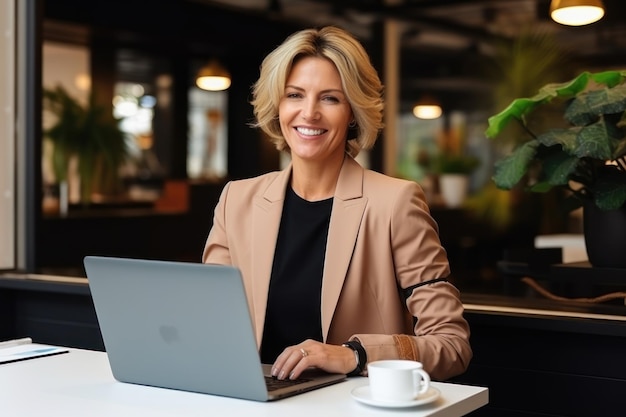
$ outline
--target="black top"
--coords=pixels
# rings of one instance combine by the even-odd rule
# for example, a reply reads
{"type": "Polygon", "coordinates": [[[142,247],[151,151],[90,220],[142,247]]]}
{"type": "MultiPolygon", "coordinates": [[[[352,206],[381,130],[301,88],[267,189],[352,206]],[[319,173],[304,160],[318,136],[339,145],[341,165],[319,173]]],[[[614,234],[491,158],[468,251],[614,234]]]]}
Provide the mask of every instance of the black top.
{"type": "Polygon", "coordinates": [[[262,363],[273,363],[278,355],[288,346],[300,343],[306,339],[322,340],[320,307],[321,303],[321,288],[326,245],[333,199],[311,202],[302,199],[289,187],[287,191],[276,247],[270,283],[261,352],[262,363]]]}

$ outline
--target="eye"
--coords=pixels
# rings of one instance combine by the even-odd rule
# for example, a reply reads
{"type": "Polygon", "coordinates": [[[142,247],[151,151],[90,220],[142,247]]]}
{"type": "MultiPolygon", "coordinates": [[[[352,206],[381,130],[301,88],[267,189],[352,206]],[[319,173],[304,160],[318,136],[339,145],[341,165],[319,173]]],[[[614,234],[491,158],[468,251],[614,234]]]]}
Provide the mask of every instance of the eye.
{"type": "Polygon", "coordinates": [[[285,95],[286,98],[291,99],[301,98],[302,96],[302,94],[297,92],[287,92],[285,95]]]}
{"type": "Polygon", "coordinates": [[[322,99],[322,101],[326,101],[332,103],[339,103],[340,101],[337,97],[333,96],[323,96],[322,99]]]}

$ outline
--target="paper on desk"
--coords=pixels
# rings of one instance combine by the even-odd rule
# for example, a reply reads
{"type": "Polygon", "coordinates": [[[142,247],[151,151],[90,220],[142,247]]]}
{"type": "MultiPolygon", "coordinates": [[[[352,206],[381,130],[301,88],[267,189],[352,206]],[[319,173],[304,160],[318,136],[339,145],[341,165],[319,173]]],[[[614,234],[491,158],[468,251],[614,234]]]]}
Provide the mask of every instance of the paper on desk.
{"type": "Polygon", "coordinates": [[[35,358],[61,354],[69,352],[68,348],[46,345],[28,343],[20,345],[3,348],[0,349],[0,364],[15,362],[35,358]]]}

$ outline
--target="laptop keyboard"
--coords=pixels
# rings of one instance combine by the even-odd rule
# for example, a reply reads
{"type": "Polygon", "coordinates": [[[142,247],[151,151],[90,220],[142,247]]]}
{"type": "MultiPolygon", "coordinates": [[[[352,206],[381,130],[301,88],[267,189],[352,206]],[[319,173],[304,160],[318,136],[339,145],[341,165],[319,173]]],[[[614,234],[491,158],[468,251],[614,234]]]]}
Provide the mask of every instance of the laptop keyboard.
{"type": "Polygon", "coordinates": [[[270,391],[279,389],[300,384],[311,381],[311,379],[305,378],[300,378],[293,380],[288,379],[282,380],[269,376],[265,376],[265,380],[268,390],[270,391]]]}

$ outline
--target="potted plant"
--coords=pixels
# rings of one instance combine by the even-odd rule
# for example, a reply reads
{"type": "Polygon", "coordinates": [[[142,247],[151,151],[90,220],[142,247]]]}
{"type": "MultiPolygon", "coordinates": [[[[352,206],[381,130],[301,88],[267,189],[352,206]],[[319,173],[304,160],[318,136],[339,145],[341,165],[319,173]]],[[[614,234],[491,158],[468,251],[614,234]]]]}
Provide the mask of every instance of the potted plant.
{"type": "Polygon", "coordinates": [[[470,175],[480,164],[480,160],[473,155],[442,152],[434,157],[432,164],[433,171],[439,173],[439,175],[447,174],[470,175]]]}
{"type": "Polygon", "coordinates": [[[83,105],[69,94],[61,85],[53,89],[43,89],[43,108],[54,115],[55,119],[51,126],[44,131],[44,135],[52,142],[53,148],[51,156],[53,169],[57,182],[66,184],[70,161],[74,156],[78,161],[78,173],[80,177],[80,195],[82,204],[90,204],[93,190],[112,194],[120,185],[119,168],[129,154],[124,133],[118,126],[118,122],[112,115],[108,115],[104,107],[97,105],[92,94],[87,104],[83,105]]]}
{"type": "Polygon", "coordinates": [[[626,70],[612,70],[592,73],[587,70],[568,82],[546,84],[534,97],[514,99],[504,110],[488,119],[487,137],[494,138],[505,134],[516,127],[525,133],[524,140],[511,152],[495,163],[494,181],[498,188],[510,190],[519,185],[528,191],[543,193],[555,188],[567,190],[564,209],[570,210],[583,206],[583,222],[589,260],[593,265],[614,266],[613,262],[626,268],[626,242],[611,245],[610,239],[613,234],[617,238],[626,236],[626,94],[626,70]],[[604,242],[599,252],[610,254],[610,248],[618,252],[609,256],[619,258],[615,260],[596,259],[592,254],[590,238],[592,234],[600,234],[604,242]],[[611,223],[608,230],[598,230],[599,226],[592,227],[592,217],[599,214],[606,218],[610,215],[611,223]]]}
{"type": "Polygon", "coordinates": [[[455,208],[461,206],[464,202],[468,194],[470,174],[480,165],[480,160],[474,156],[448,150],[446,150],[434,156],[431,165],[432,171],[437,174],[438,178],[439,188],[443,201],[448,208],[455,208]]]}

